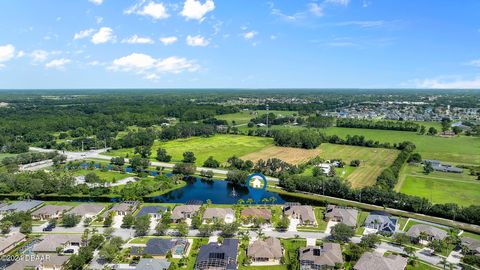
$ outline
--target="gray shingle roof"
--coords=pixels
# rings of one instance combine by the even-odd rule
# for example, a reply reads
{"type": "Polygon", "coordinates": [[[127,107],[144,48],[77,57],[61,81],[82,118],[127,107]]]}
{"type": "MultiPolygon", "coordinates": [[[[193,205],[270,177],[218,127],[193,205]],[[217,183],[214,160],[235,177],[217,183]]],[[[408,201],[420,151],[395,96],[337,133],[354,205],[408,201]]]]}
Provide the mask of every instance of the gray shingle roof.
{"type": "Polygon", "coordinates": [[[72,209],[69,213],[75,214],[80,216],[91,215],[91,216],[96,215],[102,211],[105,207],[103,205],[90,203],[84,203],[86,204],[81,204],[72,209]]]}
{"type": "Polygon", "coordinates": [[[436,227],[426,224],[418,224],[414,225],[408,230],[407,235],[415,238],[419,237],[422,232],[426,233],[428,235],[437,240],[442,240],[448,236],[448,233],[445,231],[436,227]]]}
{"type": "Polygon", "coordinates": [[[396,230],[396,226],[398,221],[398,217],[394,217],[387,213],[382,211],[372,211],[366,219],[364,223],[365,227],[376,229],[383,232],[394,233],[396,230]]]}
{"type": "Polygon", "coordinates": [[[13,233],[4,237],[0,237],[0,251],[4,251],[3,252],[7,251],[6,249],[10,248],[10,246],[22,241],[25,239],[25,235],[21,233],[13,233]]]}
{"type": "Polygon", "coordinates": [[[37,207],[43,203],[43,201],[35,200],[24,200],[26,201],[21,201],[13,202],[12,204],[4,206],[5,207],[0,208],[0,211],[5,212],[3,211],[11,212],[9,211],[18,212],[27,212],[37,207]]]}
{"type": "Polygon", "coordinates": [[[223,244],[219,244],[214,242],[202,246],[199,251],[195,265],[195,269],[203,270],[204,269],[209,269],[213,268],[218,269],[234,270],[237,269],[237,260],[239,239],[224,239],[223,244]]]}
{"type": "Polygon", "coordinates": [[[316,222],[316,221],[312,206],[302,205],[293,205],[289,206],[286,206],[283,211],[288,216],[296,215],[300,217],[303,223],[307,222],[313,224],[317,223],[316,222]]]}
{"type": "Polygon", "coordinates": [[[61,212],[66,211],[72,208],[72,206],[62,205],[46,205],[38,209],[33,212],[32,213],[33,216],[44,215],[54,215],[58,213],[63,213],[61,212]]]}
{"type": "Polygon", "coordinates": [[[235,212],[233,209],[229,208],[206,208],[203,214],[203,219],[212,219],[217,218],[222,219],[226,217],[227,215],[231,215],[235,216],[235,212]]]}
{"type": "Polygon", "coordinates": [[[469,249],[471,251],[476,253],[480,253],[480,240],[475,239],[467,237],[462,237],[461,239],[462,245],[463,245],[469,249]]]}
{"type": "Polygon", "coordinates": [[[181,205],[175,207],[172,212],[172,219],[176,220],[185,218],[184,217],[184,214],[188,213],[189,214],[196,215],[199,210],[201,206],[199,205],[181,205]]]}
{"type": "Polygon", "coordinates": [[[139,262],[136,267],[136,270],[165,270],[169,268],[171,263],[168,260],[164,259],[149,259],[141,258],[139,262]]]}
{"type": "Polygon", "coordinates": [[[309,267],[313,269],[317,269],[323,266],[329,266],[334,267],[336,263],[343,263],[341,248],[340,244],[334,243],[324,243],[322,247],[317,246],[317,247],[310,246],[305,248],[299,248],[299,256],[300,264],[305,267],[309,267]]]}
{"type": "Polygon", "coordinates": [[[404,270],[407,264],[407,258],[400,256],[393,255],[385,256],[382,254],[374,252],[365,252],[355,265],[353,269],[356,270],[404,270]]]}
{"type": "Polygon", "coordinates": [[[252,243],[248,248],[247,253],[248,257],[258,258],[279,259],[283,256],[281,243],[278,239],[271,237],[264,240],[259,239],[252,243]]]}
{"type": "Polygon", "coordinates": [[[160,206],[146,206],[142,208],[142,209],[134,216],[138,218],[139,217],[148,214],[164,213],[168,210],[166,207],[160,206]]]}
{"type": "Polygon", "coordinates": [[[325,216],[327,218],[333,218],[340,219],[343,224],[353,227],[355,227],[357,224],[358,211],[354,208],[342,207],[334,205],[328,205],[326,209],[325,216]]]}

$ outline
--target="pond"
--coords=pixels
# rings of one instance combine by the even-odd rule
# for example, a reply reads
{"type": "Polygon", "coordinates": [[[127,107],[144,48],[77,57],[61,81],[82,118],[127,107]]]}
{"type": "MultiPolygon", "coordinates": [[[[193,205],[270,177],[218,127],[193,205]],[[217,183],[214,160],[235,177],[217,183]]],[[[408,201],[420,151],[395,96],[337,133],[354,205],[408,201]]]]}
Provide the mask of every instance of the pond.
{"type": "MultiPolygon", "coordinates": [[[[201,201],[205,202],[208,200],[215,204],[234,204],[238,202],[238,200],[242,199],[246,202],[250,197],[248,188],[235,186],[226,181],[220,180],[205,180],[198,178],[193,178],[192,180],[188,180],[187,185],[181,188],[174,190],[163,195],[148,198],[148,200],[152,202],[171,203],[185,203],[189,201],[201,201]]],[[[277,193],[266,191],[257,203],[263,204],[262,199],[265,198],[270,199],[275,197],[275,203],[284,203],[286,200],[282,196],[277,193]]]]}

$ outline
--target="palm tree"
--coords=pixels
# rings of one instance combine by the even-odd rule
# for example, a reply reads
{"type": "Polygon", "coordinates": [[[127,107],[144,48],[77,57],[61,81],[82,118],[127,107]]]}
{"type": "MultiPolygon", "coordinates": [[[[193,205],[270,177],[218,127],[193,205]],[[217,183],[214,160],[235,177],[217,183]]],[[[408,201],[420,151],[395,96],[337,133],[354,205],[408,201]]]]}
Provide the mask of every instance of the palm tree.
{"type": "Polygon", "coordinates": [[[263,198],[262,200],[262,204],[263,203],[266,205],[270,200],[267,198],[263,198]]]}
{"type": "Polygon", "coordinates": [[[276,197],[272,196],[273,197],[270,197],[271,204],[275,204],[276,200],[277,200],[276,197]]]}
{"type": "Polygon", "coordinates": [[[248,198],[250,199],[247,199],[246,203],[247,201],[247,204],[251,204],[250,205],[254,203],[254,200],[252,198],[248,198]]]}
{"type": "Polygon", "coordinates": [[[240,198],[237,202],[237,204],[241,204],[239,205],[244,204],[245,204],[245,200],[241,199],[240,198]]]}

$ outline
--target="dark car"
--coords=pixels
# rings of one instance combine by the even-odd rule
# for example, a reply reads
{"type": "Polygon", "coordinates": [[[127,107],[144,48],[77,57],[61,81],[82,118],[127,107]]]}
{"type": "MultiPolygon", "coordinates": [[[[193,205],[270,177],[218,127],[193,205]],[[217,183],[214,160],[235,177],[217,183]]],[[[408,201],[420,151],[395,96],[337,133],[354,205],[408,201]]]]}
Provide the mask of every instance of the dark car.
{"type": "Polygon", "coordinates": [[[52,231],[56,226],[54,224],[51,224],[47,225],[44,229],[43,227],[43,231],[52,231]]]}

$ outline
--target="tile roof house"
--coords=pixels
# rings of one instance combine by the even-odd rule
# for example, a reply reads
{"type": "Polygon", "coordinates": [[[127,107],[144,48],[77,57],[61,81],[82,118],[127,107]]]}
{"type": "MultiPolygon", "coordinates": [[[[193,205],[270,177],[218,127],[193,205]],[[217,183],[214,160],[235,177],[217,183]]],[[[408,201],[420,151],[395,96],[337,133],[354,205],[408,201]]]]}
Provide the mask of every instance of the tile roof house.
{"type": "Polygon", "coordinates": [[[398,222],[398,218],[393,216],[386,212],[382,211],[372,211],[367,217],[364,224],[365,227],[368,228],[376,230],[380,232],[390,233],[394,233],[396,230],[398,222]]]}
{"type": "Polygon", "coordinates": [[[153,238],[147,241],[146,247],[141,247],[133,246],[130,251],[130,255],[137,256],[141,256],[145,254],[149,255],[155,258],[164,258],[170,251],[172,255],[176,255],[180,256],[185,255],[188,249],[189,243],[186,239],[171,239],[157,238],[153,238]]]}
{"type": "Polygon", "coordinates": [[[89,203],[84,203],[86,204],[81,204],[77,206],[68,212],[82,217],[89,217],[91,218],[96,216],[105,208],[103,205],[99,204],[89,203]]]}
{"type": "Polygon", "coordinates": [[[61,256],[51,254],[53,255],[46,255],[44,260],[19,260],[4,269],[9,270],[22,270],[26,269],[45,270],[59,270],[63,269],[63,266],[67,263],[70,258],[69,256],[61,256]]]}
{"type": "Polygon", "coordinates": [[[46,234],[38,244],[34,245],[32,251],[40,253],[53,253],[57,252],[57,247],[62,247],[63,249],[67,249],[70,247],[79,247],[83,245],[82,240],[82,235],[78,234],[46,234]]]}
{"type": "Polygon", "coordinates": [[[407,265],[407,258],[397,255],[391,255],[385,256],[382,254],[375,252],[365,252],[362,256],[357,262],[353,268],[355,270],[404,270],[407,265]]]}
{"type": "Polygon", "coordinates": [[[338,206],[334,205],[328,205],[326,209],[325,216],[325,220],[330,221],[339,222],[351,227],[356,227],[357,223],[358,211],[354,208],[338,206]]]}
{"type": "Polygon", "coordinates": [[[463,237],[462,236],[461,241],[462,246],[466,247],[470,253],[475,254],[480,254],[480,240],[475,239],[467,237],[463,237]]]}
{"type": "Polygon", "coordinates": [[[40,206],[43,202],[44,201],[32,200],[23,200],[25,201],[21,201],[13,202],[12,204],[4,206],[0,208],[0,212],[1,214],[5,214],[13,212],[28,212],[40,206]]]}
{"type": "Polygon", "coordinates": [[[271,211],[270,209],[258,208],[246,208],[241,211],[241,217],[250,218],[255,218],[259,219],[260,218],[266,221],[271,221],[272,215],[271,211]]]}
{"type": "Polygon", "coordinates": [[[427,224],[415,224],[410,228],[406,234],[409,236],[413,238],[419,238],[422,233],[426,234],[427,238],[428,239],[425,240],[430,241],[434,239],[437,240],[441,240],[445,239],[448,235],[448,233],[444,230],[438,228],[427,224]]]}
{"type": "Polygon", "coordinates": [[[300,205],[288,205],[290,206],[285,206],[283,209],[283,213],[288,216],[294,219],[298,219],[300,220],[300,224],[305,225],[315,225],[317,224],[312,206],[300,205]]]}
{"type": "Polygon", "coordinates": [[[149,215],[153,218],[156,219],[160,219],[164,213],[168,211],[169,210],[165,207],[161,206],[146,206],[140,209],[140,211],[134,216],[137,218],[144,215],[149,215]]]}
{"type": "Polygon", "coordinates": [[[279,240],[275,238],[271,237],[264,240],[259,239],[254,242],[248,247],[247,252],[247,256],[252,259],[253,262],[262,262],[264,266],[267,261],[273,264],[278,264],[283,256],[283,252],[281,244],[279,240]]]}
{"type": "Polygon", "coordinates": [[[203,221],[208,223],[216,221],[222,221],[228,224],[229,223],[233,223],[235,220],[235,212],[233,209],[229,208],[206,208],[203,214],[203,221]]]}
{"type": "Polygon", "coordinates": [[[222,244],[214,242],[202,246],[199,251],[195,265],[195,270],[205,270],[209,269],[222,270],[235,270],[238,268],[237,261],[239,241],[238,239],[225,238],[222,244]]]}
{"type": "Polygon", "coordinates": [[[5,236],[4,237],[0,237],[0,255],[3,255],[7,253],[17,246],[17,244],[22,242],[25,241],[26,237],[24,234],[16,232],[5,236]]]}
{"type": "Polygon", "coordinates": [[[32,219],[37,220],[47,220],[53,218],[57,218],[61,217],[62,214],[72,208],[72,206],[60,205],[46,205],[32,212],[32,219]]]}
{"type": "Polygon", "coordinates": [[[201,206],[199,205],[181,205],[175,207],[172,212],[172,221],[177,222],[184,219],[191,218],[197,215],[199,210],[201,206]]]}
{"type": "Polygon", "coordinates": [[[342,264],[343,262],[341,247],[338,243],[324,243],[323,246],[311,246],[299,249],[300,270],[330,269],[335,269],[336,264],[342,264]]]}

